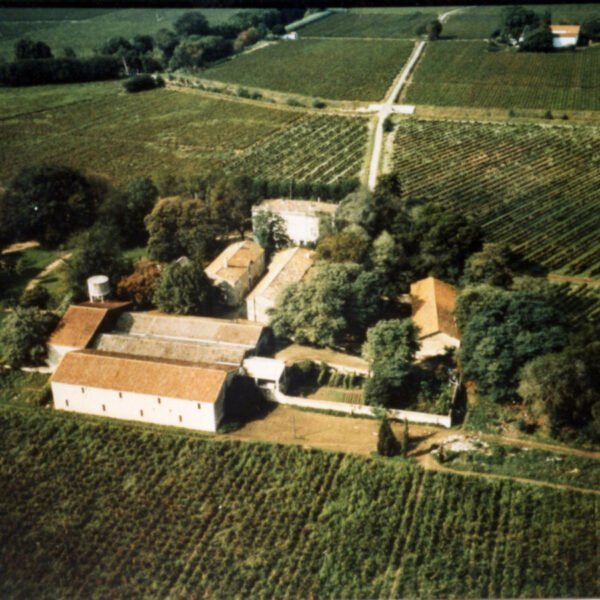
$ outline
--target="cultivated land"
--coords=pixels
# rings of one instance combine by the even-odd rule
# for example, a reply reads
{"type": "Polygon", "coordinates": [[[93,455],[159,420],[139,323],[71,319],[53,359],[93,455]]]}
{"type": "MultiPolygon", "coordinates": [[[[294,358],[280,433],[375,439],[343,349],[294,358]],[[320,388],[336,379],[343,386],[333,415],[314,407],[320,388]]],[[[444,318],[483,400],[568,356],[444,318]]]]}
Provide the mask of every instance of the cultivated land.
{"type": "MultiPolygon", "coordinates": [[[[0,9],[0,56],[12,61],[14,54],[14,45],[22,36],[46,42],[51,48],[56,56],[60,55],[65,47],[72,47],[79,56],[91,55],[95,49],[112,37],[122,36],[129,39],[138,34],[147,34],[152,35],[162,28],[172,29],[174,23],[187,9],[66,9],[56,9],[33,8],[29,9],[0,9]]],[[[213,24],[225,21],[237,11],[230,9],[206,9],[201,11],[213,24]]]]}
{"type": "Polygon", "coordinates": [[[253,176],[277,180],[285,180],[332,183],[358,178],[364,163],[367,140],[368,122],[365,118],[312,115],[299,119],[290,125],[284,132],[278,131],[254,145],[227,166],[226,170],[232,173],[242,173],[253,176]]]}
{"type": "Polygon", "coordinates": [[[115,182],[123,182],[138,176],[167,174],[194,175],[222,165],[263,137],[280,130],[303,115],[296,112],[266,108],[248,103],[232,102],[225,98],[210,98],[197,94],[186,94],[164,89],[138,95],[124,94],[120,82],[10,89],[0,89],[0,103],[9,107],[9,118],[0,119],[0,150],[4,158],[0,166],[0,181],[5,183],[23,167],[47,162],[66,165],[105,176],[115,182]]]}
{"type": "Polygon", "coordinates": [[[437,13],[430,10],[409,9],[399,12],[378,12],[358,9],[345,13],[338,13],[321,20],[301,29],[299,33],[302,38],[309,37],[347,37],[370,38],[412,38],[416,37],[415,31],[417,27],[428,21],[437,17],[437,13]]]}
{"type": "Polygon", "coordinates": [[[0,590],[3,596],[41,597],[48,595],[77,598],[118,596],[325,597],[494,597],[593,596],[599,594],[595,495],[532,487],[505,481],[488,481],[423,471],[400,462],[257,444],[215,443],[177,432],[165,432],[65,415],[4,407],[0,412],[1,481],[0,562],[3,573],[0,590]]]}
{"type": "Polygon", "coordinates": [[[533,53],[506,51],[490,52],[486,50],[487,44],[481,41],[439,41],[428,45],[408,87],[402,95],[402,101],[411,104],[515,109],[526,108],[561,110],[600,110],[600,47],[579,49],[575,52],[533,53]]]}
{"type": "Polygon", "coordinates": [[[330,40],[300,39],[294,42],[281,42],[257,51],[236,57],[230,61],[207,70],[204,75],[208,79],[286,92],[339,100],[378,101],[383,97],[410,54],[413,44],[407,40],[330,40]]]}
{"type": "Polygon", "coordinates": [[[557,270],[574,275],[598,276],[600,272],[600,198],[597,192],[600,185],[600,172],[597,165],[600,136],[598,129],[590,127],[561,127],[523,126],[423,121],[403,121],[396,125],[393,168],[400,176],[406,195],[413,198],[440,201],[450,210],[475,217],[482,225],[488,241],[507,243],[526,257],[550,270],[557,270]]]}

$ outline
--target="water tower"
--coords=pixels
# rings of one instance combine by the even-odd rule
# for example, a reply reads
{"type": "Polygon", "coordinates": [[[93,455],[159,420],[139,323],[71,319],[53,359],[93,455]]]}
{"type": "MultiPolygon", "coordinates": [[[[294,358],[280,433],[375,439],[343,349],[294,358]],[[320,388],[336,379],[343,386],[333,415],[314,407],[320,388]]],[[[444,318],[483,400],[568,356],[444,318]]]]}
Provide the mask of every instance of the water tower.
{"type": "Polygon", "coordinates": [[[110,286],[108,277],[103,275],[96,275],[87,279],[88,293],[90,302],[102,302],[110,295],[110,286]]]}

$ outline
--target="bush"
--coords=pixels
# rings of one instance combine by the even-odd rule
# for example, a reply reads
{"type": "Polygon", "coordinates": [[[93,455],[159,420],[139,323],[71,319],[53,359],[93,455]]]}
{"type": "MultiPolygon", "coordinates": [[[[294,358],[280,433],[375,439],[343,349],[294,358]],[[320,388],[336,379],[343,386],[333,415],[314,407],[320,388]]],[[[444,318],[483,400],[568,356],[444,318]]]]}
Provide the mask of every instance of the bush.
{"type": "Polygon", "coordinates": [[[287,98],[286,103],[288,106],[297,107],[302,107],[305,105],[297,99],[295,98],[289,97],[291,98],[287,98]]]}
{"type": "Polygon", "coordinates": [[[237,91],[237,96],[243,98],[249,98],[251,97],[250,93],[246,88],[240,87],[237,91]]]}
{"type": "Polygon", "coordinates": [[[392,132],[394,128],[394,124],[389,116],[384,120],[383,125],[383,131],[386,133],[392,132]]]}
{"type": "Polygon", "coordinates": [[[132,77],[123,83],[123,86],[128,93],[135,93],[160,87],[164,87],[165,83],[162,77],[157,76],[157,77],[147,74],[140,74],[132,77]]]}
{"type": "Polygon", "coordinates": [[[22,296],[20,301],[20,305],[27,308],[33,308],[46,309],[51,298],[47,288],[41,285],[36,285],[36,286],[25,291],[22,296]]]}
{"type": "Polygon", "coordinates": [[[551,111],[552,110],[548,110],[544,113],[544,117],[542,118],[550,120],[553,119],[553,115],[551,111]]]}
{"type": "Polygon", "coordinates": [[[323,101],[319,99],[314,99],[312,103],[312,107],[317,109],[321,109],[326,107],[326,103],[323,101]]]}

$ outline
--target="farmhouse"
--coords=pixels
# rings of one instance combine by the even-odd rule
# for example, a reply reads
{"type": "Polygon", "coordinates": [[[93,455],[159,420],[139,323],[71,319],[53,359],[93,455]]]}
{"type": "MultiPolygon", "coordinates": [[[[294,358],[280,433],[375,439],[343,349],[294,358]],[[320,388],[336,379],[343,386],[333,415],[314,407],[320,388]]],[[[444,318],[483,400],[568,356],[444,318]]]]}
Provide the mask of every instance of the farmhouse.
{"type": "Polygon", "coordinates": [[[166,425],[175,425],[214,432],[224,414],[224,397],[230,379],[240,368],[245,358],[252,355],[267,342],[264,328],[259,324],[201,317],[170,316],[159,313],[110,312],[106,309],[82,305],[71,307],[50,339],[56,344],[57,367],[51,381],[54,404],[58,409],[166,425]]]}
{"type": "Polygon", "coordinates": [[[553,39],[553,47],[557,49],[576,46],[578,42],[580,31],[580,25],[551,25],[550,27],[553,39]]]}
{"type": "Polygon", "coordinates": [[[226,387],[234,372],[235,368],[136,357],[91,350],[80,350],[66,355],[51,379],[51,384],[55,409],[165,425],[172,425],[207,431],[215,431],[224,413],[224,400],[226,387]]]}
{"type": "Polygon", "coordinates": [[[222,291],[224,302],[229,306],[234,307],[239,305],[247,294],[264,272],[265,268],[265,254],[263,248],[253,241],[245,240],[229,245],[205,270],[207,275],[222,291]]]}
{"type": "Polygon", "coordinates": [[[455,306],[456,293],[454,287],[433,277],[429,277],[411,284],[410,291],[412,306],[412,319],[420,331],[421,350],[417,354],[417,359],[444,353],[446,347],[458,347],[460,343],[460,337],[453,314],[455,306]]]}
{"type": "Polygon", "coordinates": [[[317,242],[319,235],[320,220],[324,218],[332,220],[337,208],[336,204],[317,201],[282,199],[272,199],[264,201],[252,209],[253,220],[261,212],[269,212],[280,216],[285,223],[287,235],[294,244],[301,245],[317,242]]]}
{"type": "Polygon", "coordinates": [[[267,273],[246,299],[247,315],[248,319],[266,324],[271,320],[267,310],[274,307],[277,299],[281,291],[293,283],[297,283],[306,277],[314,263],[314,251],[304,248],[295,247],[283,250],[276,254],[270,264],[267,273]]]}

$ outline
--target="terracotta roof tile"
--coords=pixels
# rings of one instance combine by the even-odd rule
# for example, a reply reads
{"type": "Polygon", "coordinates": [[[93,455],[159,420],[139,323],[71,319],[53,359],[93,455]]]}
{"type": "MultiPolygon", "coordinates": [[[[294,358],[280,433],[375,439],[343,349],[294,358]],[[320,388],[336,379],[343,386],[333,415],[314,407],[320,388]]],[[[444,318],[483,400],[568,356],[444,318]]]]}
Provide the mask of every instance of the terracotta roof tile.
{"type": "Polygon", "coordinates": [[[249,240],[243,240],[230,245],[221,252],[205,269],[206,274],[210,277],[224,279],[233,283],[245,275],[251,264],[259,260],[264,254],[264,249],[258,244],[249,240]]]}
{"type": "Polygon", "coordinates": [[[99,308],[96,303],[95,307],[75,305],[70,306],[65,314],[50,337],[48,343],[54,345],[81,348],[86,347],[100,327],[104,319],[108,313],[108,308],[99,308]]]}
{"type": "Polygon", "coordinates": [[[411,284],[410,292],[412,303],[412,316],[413,320],[420,330],[420,338],[440,332],[444,333],[460,340],[460,335],[457,328],[453,314],[455,306],[456,294],[454,287],[435,278],[429,277],[411,284]]]}

